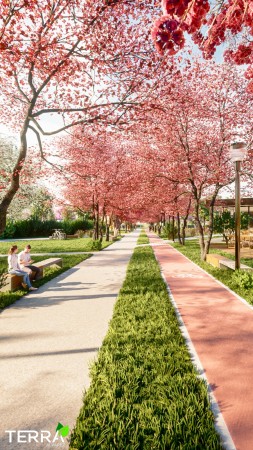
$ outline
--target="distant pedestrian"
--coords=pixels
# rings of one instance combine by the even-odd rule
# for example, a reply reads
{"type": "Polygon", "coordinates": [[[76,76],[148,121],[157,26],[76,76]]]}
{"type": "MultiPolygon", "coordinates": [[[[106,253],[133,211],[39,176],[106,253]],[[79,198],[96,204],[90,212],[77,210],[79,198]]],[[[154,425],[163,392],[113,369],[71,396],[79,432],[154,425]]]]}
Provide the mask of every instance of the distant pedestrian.
{"type": "Polygon", "coordinates": [[[38,280],[40,278],[40,274],[41,272],[39,268],[31,264],[34,262],[31,258],[30,254],[31,246],[27,244],[23,251],[20,252],[18,256],[18,261],[21,269],[25,271],[27,270],[25,269],[30,269],[29,272],[35,272],[35,275],[34,280],[38,280]]]}
{"type": "Polygon", "coordinates": [[[10,274],[14,274],[18,276],[23,277],[23,281],[22,286],[25,288],[27,288],[32,291],[32,290],[36,290],[38,289],[31,286],[31,282],[29,277],[29,273],[26,272],[22,270],[18,262],[18,257],[17,255],[18,249],[16,245],[13,245],[10,249],[8,255],[8,273],[10,274]]]}

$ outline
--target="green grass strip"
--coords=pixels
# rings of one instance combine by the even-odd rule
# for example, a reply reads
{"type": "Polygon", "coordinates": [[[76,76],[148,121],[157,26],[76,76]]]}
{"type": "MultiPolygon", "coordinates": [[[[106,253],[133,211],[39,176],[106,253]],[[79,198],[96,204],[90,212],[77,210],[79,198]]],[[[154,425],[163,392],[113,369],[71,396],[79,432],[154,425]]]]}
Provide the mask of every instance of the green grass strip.
{"type": "MultiPolygon", "coordinates": [[[[44,253],[79,252],[84,252],[97,251],[94,247],[93,240],[89,238],[75,238],[77,239],[55,240],[18,240],[10,242],[0,240],[0,254],[8,254],[9,248],[13,245],[17,245],[20,252],[28,243],[32,246],[31,253],[44,253]]],[[[107,247],[113,243],[113,241],[107,242],[103,239],[102,245],[102,249],[107,247]]]]}
{"type": "MultiPolygon", "coordinates": [[[[44,277],[40,280],[33,284],[33,286],[38,287],[46,283],[57,276],[62,273],[90,257],[91,255],[88,254],[84,255],[70,255],[60,254],[56,256],[62,257],[63,266],[62,268],[50,267],[44,269],[44,277]]],[[[3,309],[18,300],[25,295],[28,291],[21,289],[16,291],[10,292],[0,292],[0,309],[3,309]]],[[[44,260],[53,256],[49,255],[45,255],[41,256],[34,256],[32,257],[35,262],[44,260]]],[[[0,259],[0,268],[7,268],[6,257],[0,259]]]]}
{"type": "Polygon", "coordinates": [[[141,245],[150,243],[149,242],[149,239],[144,231],[145,230],[141,230],[140,236],[139,237],[137,241],[137,245],[141,245]]]}
{"type": "Polygon", "coordinates": [[[83,405],[71,437],[70,450],[148,450],[157,449],[162,450],[221,449],[220,439],[214,428],[214,418],[210,408],[206,385],[197,375],[179,328],[177,319],[151,247],[141,247],[136,249],[129,264],[126,278],[117,301],[107,335],[99,352],[97,361],[91,366],[91,384],[84,396],[83,405]]]}

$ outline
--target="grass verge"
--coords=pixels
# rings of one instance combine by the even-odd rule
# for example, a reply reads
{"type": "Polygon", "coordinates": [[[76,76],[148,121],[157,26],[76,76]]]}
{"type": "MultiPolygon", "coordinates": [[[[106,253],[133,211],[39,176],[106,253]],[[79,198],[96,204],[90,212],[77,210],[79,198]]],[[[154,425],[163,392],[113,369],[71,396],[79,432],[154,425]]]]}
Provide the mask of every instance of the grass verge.
{"type": "MultiPolygon", "coordinates": [[[[63,268],[50,267],[45,269],[45,273],[44,277],[40,280],[33,284],[36,287],[42,286],[42,285],[69,269],[91,256],[92,255],[68,255],[62,254],[58,255],[63,259],[63,268]]],[[[0,310],[10,305],[24,296],[28,291],[22,289],[12,292],[0,292],[0,310]]],[[[7,269],[6,257],[0,259],[0,269],[7,269]]],[[[41,261],[51,256],[44,255],[40,257],[35,255],[33,258],[34,261],[41,261]]]]}
{"type": "MultiPolygon", "coordinates": [[[[177,243],[169,243],[174,247],[203,269],[232,290],[233,291],[245,299],[249,304],[253,305],[253,292],[252,285],[248,281],[249,275],[242,271],[239,271],[239,274],[230,270],[222,270],[218,268],[213,267],[208,263],[201,260],[200,255],[200,250],[199,245],[197,241],[186,241],[185,247],[177,243]]],[[[218,249],[210,249],[210,253],[217,253],[225,256],[234,260],[233,255],[229,254],[218,249]]],[[[242,263],[247,265],[253,267],[253,259],[241,259],[242,263]]]]}
{"type": "MultiPolygon", "coordinates": [[[[0,254],[8,254],[9,248],[13,245],[17,245],[20,251],[28,244],[30,244],[32,248],[31,253],[50,253],[73,252],[86,252],[95,251],[92,247],[94,241],[89,238],[80,238],[78,239],[56,240],[29,240],[23,241],[18,240],[14,242],[8,242],[0,241],[0,254]]],[[[104,241],[102,243],[102,249],[107,247],[113,243],[104,241]]]]}
{"type": "Polygon", "coordinates": [[[149,244],[149,239],[144,231],[145,230],[141,230],[140,236],[139,237],[137,241],[137,245],[149,244]]]}
{"type": "Polygon", "coordinates": [[[83,405],[71,436],[70,450],[161,450],[222,449],[219,437],[215,432],[213,416],[209,405],[206,384],[197,376],[179,328],[176,316],[152,250],[149,246],[136,249],[129,264],[126,278],[118,298],[108,332],[98,355],[98,359],[91,368],[91,384],[84,396],[83,405]]]}

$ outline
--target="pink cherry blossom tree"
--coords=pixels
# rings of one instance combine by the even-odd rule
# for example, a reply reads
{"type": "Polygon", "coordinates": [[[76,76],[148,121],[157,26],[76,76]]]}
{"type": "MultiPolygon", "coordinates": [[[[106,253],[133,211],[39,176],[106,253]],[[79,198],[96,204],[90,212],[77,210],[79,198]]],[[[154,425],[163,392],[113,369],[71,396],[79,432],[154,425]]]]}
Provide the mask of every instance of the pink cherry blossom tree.
{"type": "Polygon", "coordinates": [[[19,154],[12,171],[10,182],[6,184],[4,195],[0,202],[0,232],[4,230],[7,211],[20,185],[20,176],[30,150],[27,141],[28,131],[37,137],[39,151],[33,162],[44,156],[42,136],[52,136],[79,124],[86,125],[99,123],[103,126],[114,124],[138,101],[138,87],[144,83],[153,75],[157,62],[148,38],[148,28],[151,23],[150,4],[148,0],[141,2],[118,0],[83,1],[79,0],[38,1],[14,0],[9,1],[3,0],[0,7],[0,41],[1,121],[19,132],[19,154]],[[45,118],[57,114],[59,126],[49,127],[45,118]]]}

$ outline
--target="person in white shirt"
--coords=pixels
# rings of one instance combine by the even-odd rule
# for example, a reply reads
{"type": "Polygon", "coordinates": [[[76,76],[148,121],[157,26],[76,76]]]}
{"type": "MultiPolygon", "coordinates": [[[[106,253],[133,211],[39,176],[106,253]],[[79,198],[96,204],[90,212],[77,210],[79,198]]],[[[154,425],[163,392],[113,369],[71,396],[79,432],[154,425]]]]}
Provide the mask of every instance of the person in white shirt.
{"type": "Polygon", "coordinates": [[[23,277],[23,281],[22,285],[25,289],[27,286],[29,290],[36,290],[38,289],[33,287],[32,288],[30,279],[28,273],[22,270],[18,262],[18,257],[17,255],[18,249],[16,245],[13,245],[10,249],[8,255],[8,273],[23,277]]]}
{"type": "Polygon", "coordinates": [[[34,262],[31,258],[30,254],[31,246],[29,245],[27,245],[24,250],[19,253],[18,257],[18,261],[20,266],[22,270],[30,269],[29,271],[35,272],[35,275],[34,280],[36,280],[40,278],[40,272],[41,272],[39,268],[31,264],[34,262]]]}

